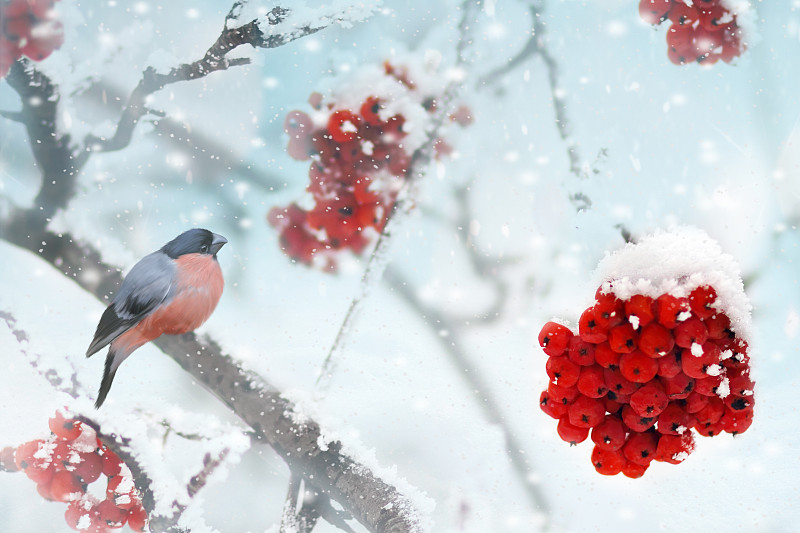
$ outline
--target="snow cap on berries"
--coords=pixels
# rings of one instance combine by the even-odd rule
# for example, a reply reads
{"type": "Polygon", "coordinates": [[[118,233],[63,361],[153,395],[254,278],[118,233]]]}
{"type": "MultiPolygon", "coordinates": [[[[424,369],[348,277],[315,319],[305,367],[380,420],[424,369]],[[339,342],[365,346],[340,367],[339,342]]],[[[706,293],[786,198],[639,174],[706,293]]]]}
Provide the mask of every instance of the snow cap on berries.
{"type": "Polygon", "coordinates": [[[655,298],[663,294],[670,294],[677,297],[688,297],[691,291],[699,286],[708,285],[716,289],[717,297],[714,307],[724,312],[731,319],[731,329],[741,338],[746,340],[750,337],[751,319],[751,306],[745,293],[739,266],[731,255],[724,253],[718,243],[702,230],[692,227],[684,226],[665,231],[659,230],[635,243],[628,243],[621,249],[606,255],[599,264],[594,275],[603,292],[612,292],[619,298],[625,300],[636,294],[641,294],[655,298]]]}

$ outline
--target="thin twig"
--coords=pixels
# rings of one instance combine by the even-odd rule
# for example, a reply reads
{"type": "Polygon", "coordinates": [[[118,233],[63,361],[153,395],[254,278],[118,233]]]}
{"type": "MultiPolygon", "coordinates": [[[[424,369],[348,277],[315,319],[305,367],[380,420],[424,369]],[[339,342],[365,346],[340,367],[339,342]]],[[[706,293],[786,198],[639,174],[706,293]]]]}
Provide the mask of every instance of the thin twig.
{"type": "Polygon", "coordinates": [[[459,335],[459,326],[442,313],[424,304],[401,274],[394,268],[388,267],[384,274],[384,279],[389,286],[434,327],[448,331],[449,337],[437,336],[453,364],[468,383],[470,389],[475,395],[487,421],[498,426],[502,432],[505,440],[505,448],[511,462],[513,471],[526,494],[532,507],[542,514],[545,521],[543,531],[548,529],[550,514],[549,505],[540,487],[531,481],[532,471],[528,458],[513,431],[502,415],[502,411],[489,386],[483,379],[481,373],[471,362],[459,343],[452,341],[453,337],[459,335]]]}

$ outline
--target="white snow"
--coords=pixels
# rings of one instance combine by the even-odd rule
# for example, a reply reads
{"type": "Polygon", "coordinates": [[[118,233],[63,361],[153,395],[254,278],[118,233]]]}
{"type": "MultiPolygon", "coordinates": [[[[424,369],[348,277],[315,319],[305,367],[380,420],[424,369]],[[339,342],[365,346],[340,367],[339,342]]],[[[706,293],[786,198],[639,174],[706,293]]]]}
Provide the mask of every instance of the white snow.
{"type": "Polygon", "coordinates": [[[643,294],[654,298],[667,293],[679,297],[687,297],[692,290],[702,285],[711,285],[717,292],[716,308],[725,312],[731,320],[731,328],[741,339],[750,339],[751,317],[751,306],[744,290],[740,268],[732,256],[723,252],[719,244],[700,229],[683,226],[667,230],[659,230],[635,243],[627,243],[622,249],[606,254],[595,271],[595,277],[605,292],[614,292],[619,298],[627,299],[636,294],[643,294]]]}

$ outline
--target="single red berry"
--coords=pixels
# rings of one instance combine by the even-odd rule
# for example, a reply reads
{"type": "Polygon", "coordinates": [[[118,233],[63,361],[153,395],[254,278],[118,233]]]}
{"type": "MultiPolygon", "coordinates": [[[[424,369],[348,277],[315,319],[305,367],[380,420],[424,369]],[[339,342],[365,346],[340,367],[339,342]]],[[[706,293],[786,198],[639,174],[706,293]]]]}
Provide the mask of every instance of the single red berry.
{"type": "Polygon", "coordinates": [[[685,399],[684,409],[687,413],[692,414],[696,413],[700,411],[707,406],[709,402],[709,398],[694,391],[685,399]]]}
{"type": "Polygon", "coordinates": [[[668,56],[671,62],[678,65],[694,62],[697,58],[697,54],[694,47],[693,40],[694,31],[691,25],[683,25],[673,24],[667,31],[666,39],[668,47],[668,56]]]}
{"type": "Polygon", "coordinates": [[[586,397],[588,396],[579,395],[572,404],[568,405],[568,413],[569,423],[577,427],[586,428],[594,427],[603,421],[605,413],[605,408],[602,400],[586,397]]]}
{"type": "Polygon", "coordinates": [[[725,313],[717,311],[709,317],[703,319],[706,326],[709,338],[714,340],[721,339],[732,336],[732,332],[730,330],[730,320],[725,313]]]}
{"type": "Polygon", "coordinates": [[[61,410],[58,410],[53,417],[49,418],[49,425],[50,429],[58,438],[70,441],[77,439],[80,436],[82,423],[77,419],[65,417],[61,410]]]}
{"type": "Polygon", "coordinates": [[[642,432],[653,426],[658,418],[654,417],[643,417],[637,413],[628,405],[624,405],[620,412],[623,423],[634,432],[642,432]]]}
{"type": "Polygon", "coordinates": [[[671,378],[661,377],[661,383],[663,384],[665,392],[669,400],[673,400],[686,399],[692,392],[696,388],[695,379],[688,376],[681,371],[671,378]]]}
{"type": "Polygon", "coordinates": [[[132,507],[128,512],[128,525],[133,531],[141,533],[144,532],[147,520],[147,516],[145,510],[140,504],[132,507]]]}
{"type": "Polygon", "coordinates": [[[636,333],[630,324],[621,324],[610,329],[608,335],[608,342],[610,347],[616,352],[624,354],[632,352],[636,349],[636,333]]]}
{"type": "Polygon", "coordinates": [[[660,435],[652,430],[639,433],[631,433],[622,449],[626,459],[634,463],[644,466],[648,465],[653,459],[655,455],[660,435]]]}
{"type": "Polygon", "coordinates": [[[594,355],[595,362],[604,368],[618,368],[621,354],[612,350],[607,341],[595,346],[594,355]]]}
{"type": "Polygon", "coordinates": [[[700,428],[709,426],[718,422],[721,418],[725,411],[725,405],[722,400],[714,396],[708,397],[708,403],[704,408],[694,414],[697,420],[695,428],[699,430],[700,428]]]}
{"type": "Polygon", "coordinates": [[[68,526],[73,529],[78,530],[78,526],[80,523],[83,527],[93,521],[93,517],[96,517],[94,506],[90,499],[86,498],[82,498],[70,501],[65,512],[65,519],[68,526]]]}
{"type": "Polygon", "coordinates": [[[620,357],[620,371],[624,377],[630,381],[637,383],[645,383],[651,380],[656,375],[659,366],[656,360],[649,357],[639,350],[624,354],[620,357]]]}
{"type": "Polygon", "coordinates": [[[98,513],[100,522],[113,529],[122,527],[126,521],[127,515],[126,510],[118,508],[112,500],[106,499],[98,504],[95,511],[98,513]]]}
{"type": "Polygon", "coordinates": [[[106,494],[107,499],[112,500],[116,506],[122,509],[128,509],[138,504],[139,500],[137,491],[133,479],[127,475],[119,475],[108,479],[106,494]]]}
{"type": "Polygon", "coordinates": [[[565,406],[571,404],[576,399],[579,394],[576,386],[566,387],[560,386],[551,382],[548,385],[547,391],[551,399],[556,402],[565,405],[565,406]]]}
{"type": "Polygon", "coordinates": [[[565,416],[560,419],[557,425],[557,432],[560,438],[571,445],[575,445],[583,441],[588,437],[589,431],[589,427],[577,427],[570,423],[569,418],[565,416]]]}
{"type": "Polygon", "coordinates": [[[573,336],[570,340],[568,350],[568,356],[570,360],[582,366],[589,366],[594,364],[595,360],[595,345],[585,341],[579,337],[573,336]]]}
{"type": "Polygon", "coordinates": [[[559,419],[567,414],[567,405],[558,401],[555,401],[548,391],[546,390],[540,394],[540,407],[543,412],[555,419],[559,419]]]}
{"type": "Polygon", "coordinates": [[[708,5],[700,5],[698,10],[700,25],[705,29],[709,31],[714,32],[721,30],[729,23],[733,21],[733,16],[728,12],[726,8],[719,4],[712,4],[708,5]]]}
{"type": "Polygon", "coordinates": [[[626,463],[621,472],[627,477],[633,479],[641,478],[649,467],[649,465],[641,465],[630,461],[626,461],[626,463]]]}
{"type": "Polygon", "coordinates": [[[726,372],[729,382],[730,393],[736,396],[741,396],[745,397],[753,395],[755,384],[751,379],[749,369],[737,368],[739,369],[731,369],[726,372]]]}
{"type": "Polygon", "coordinates": [[[675,25],[682,26],[692,26],[693,23],[698,20],[699,12],[692,6],[687,6],[684,2],[679,0],[674,2],[672,7],[669,12],[668,17],[671,22],[675,25]]]}
{"type": "Polygon", "coordinates": [[[382,108],[380,99],[374,96],[370,96],[365,100],[360,109],[360,114],[366,123],[373,126],[380,126],[383,122],[379,114],[382,108]]]}
{"type": "Polygon", "coordinates": [[[59,471],[54,474],[50,483],[50,491],[53,500],[63,502],[73,501],[78,499],[85,493],[85,488],[76,475],[68,471],[59,471]]]}
{"type": "Polygon", "coordinates": [[[619,450],[624,444],[626,440],[626,428],[622,421],[618,416],[606,415],[603,421],[592,429],[591,434],[591,439],[599,448],[607,450],[619,450]]]}
{"type": "Polygon", "coordinates": [[[73,473],[81,479],[85,483],[91,483],[99,478],[103,471],[103,461],[101,456],[98,453],[94,452],[86,452],[78,454],[77,460],[74,464],[75,467],[73,473]]]}
{"type": "Polygon", "coordinates": [[[754,400],[752,396],[744,397],[729,395],[724,400],[725,406],[734,413],[743,412],[752,412],[754,407],[754,400]]]}
{"type": "Polygon", "coordinates": [[[336,111],[330,115],[327,126],[328,132],[332,139],[338,143],[344,143],[356,139],[359,126],[361,121],[358,116],[347,109],[336,111]]]}
{"type": "Polygon", "coordinates": [[[15,449],[12,447],[4,447],[0,452],[0,470],[8,472],[15,472],[19,470],[16,464],[15,457],[15,449]]]}
{"type": "Polygon", "coordinates": [[[621,472],[626,462],[626,458],[620,450],[612,450],[595,446],[591,456],[591,461],[597,472],[603,475],[615,475],[621,472]]]}
{"type": "Polygon", "coordinates": [[[689,302],[692,312],[701,319],[706,320],[713,316],[717,311],[714,306],[717,298],[717,293],[713,287],[706,285],[702,285],[691,291],[689,295],[689,302]]]}
{"type": "Polygon", "coordinates": [[[595,312],[595,319],[599,326],[604,329],[609,329],[625,322],[624,306],[624,302],[619,299],[612,293],[603,293],[598,289],[596,296],[596,302],[594,306],[595,312]]]}
{"type": "Polygon", "coordinates": [[[561,356],[567,349],[570,342],[574,335],[570,329],[563,325],[551,321],[546,323],[540,331],[538,338],[539,343],[545,353],[549,356],[561,356]]]}
{"type": "Polygon", "coordinates": [[[701,345],[706,342],[708,335],[706,327],[700,319],[694,317],[686,320],[680,323],[674,328],[673,332],[675,344],[683,348],[690,348],[694,343],[701,345]]]}
{"type": "Polygon", "coordinates": [[[694,440],[690,431],[687,431],[680,435],[662,435],[659,439],[654,459],[657,461],[666,462],[672,464],[680,464],[691,454],[694,449],[694,440]]]}
{"type": "Polygon", "coordinates": [[[603,371],[605,383],[610,392],[612,392],[618,396],[628,396],[639,388],[639,384],[628,379],[621,373],[620,369],[610,369],[610,368],[603,371]]]}
{"type": "Polygon", "coordinates": [[[634,295],[624,303],[625,313],[628,317],[628,321],[636,330],[647,325],[653,321],[655,317],[653,310],[653,299],[647,296],[641,295],[634,295]]]}
{"type": "Polygon", "coordinates": [[[753,421],[753,411],[742,411],[736,412],[728,410],[727,409],[720,421],[723,431],[736,435],[744,432],[749,428],[753,421]]]}
{"type": "MultiPolygon", "coordinates": [[[[695,380],[695,385],[694,390],[699,394],[706,396],[720,396],[722,395],[720,387],[726,377],[723,372],[722,374],[715,376],[709,376],[695,380]]],[[[725,395],[728,395],[727,388],[725,395]]]]}
{"type": "Polygon", "coordinates": [[[671,0],[640,0],[639,7],[639,14],[642,20],[650,24],[656,25],[665,20],[672,4],[671,0]]]}
{"type": "Polygon", "coordinates": [[[549,357],[546,363],[546,371],[552,382],[563,387],[571,387],[576,384],[580,373],[580,366],[569,360],[567,356],[549,357]]]}
{"type": "Polygon", "coordinates": [[[679,348],[674,348],[669,353],[657,359],[658,365],[657,375],[666,378],[671,378],[682,372],[681,359],[683,350],[679,348]]]}
{"type": "Polygon", "coordinates": [[[579,334],[582,340],[596,344],[602,343],[604,341],[608,338],[608,330],[600,327],[596,319],[594,307],[590,307],[583,312],[579,320],[579,334]]]}
{"type": "Polygon", "coordinates": [[[108,477],[118,476],[121,470],[122,461],[113,451],[106,447],[103,448],[102,465],[102,473],[108,477]]]}
{"type": "Polygon", "coordinates": [[[631,408],[639,415],[643,417],[656,417],[667,407],[669,400],[662,385],[656,381],[653,381],[644,385],[631,395],[630,404],[631,408]]]}
{"type": "Polygon", "coordinates": [[[696,344],[689,350],[682,351],[681,362],[683,372],[690,377],[702,379],[710,375],[718,375],[721,371],[720,358],[721,352],[718,346],[712,342],[708,341],[701,346],[696,344]]]}
{"type": "Polygon", "coordinates": [[[577,388],[580,393],[590,398],[600,398],[606,395],[608,389],[605,383],[603,369],[596,365],[591,366],[585,366],[581,367],[580,375],[577,384],[577,388]]]}
{"type": "Polygon", "coordinates": [[[648,356],[654,358],[662,357],[672,349],[674,345],[673,333],[658,323],[650,323],[642,328],[639,335],[638,344],[640,350],[648,356]]]}
{"type": "Polygon", "coordinates": [[[657,317],[660,324],[669,329],[673,328],[679,323],[689,318],[691,314],[689,303],[687,298],[678,298],[668,294],[660,295],[656,300],[655,305],[657,309],[657,317]]]}
{"type": "Polygon", "coordinates": [[[658,417],[656,428],[659,433],[663,434],[676,435],[689,432],[691,427],[696,423],[695,419],[691,416],[675,402],[670,402],[658,417]]]}
{"type": "Polygon", "coordinates": [[[55,466],[52,460],[52,451],[55,443],[42,440],[35,440],[24,444],[17,448],[15,455],[16,464],[19,469],[24,471],[28,478],[37,484],[47,484],[52,478],[55,472],[55,466]]]}

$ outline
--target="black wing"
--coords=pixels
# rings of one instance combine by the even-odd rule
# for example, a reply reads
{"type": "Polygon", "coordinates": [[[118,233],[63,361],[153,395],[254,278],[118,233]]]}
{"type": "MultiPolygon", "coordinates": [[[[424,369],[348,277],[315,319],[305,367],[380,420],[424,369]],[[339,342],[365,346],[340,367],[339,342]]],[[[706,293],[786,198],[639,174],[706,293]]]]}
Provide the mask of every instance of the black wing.
{"type": "Polygon", "coordinates": [[[102,315],[93,339],[86,353],[87,358],[100,350],[144,318],[163,302],[171,297],[176,267],[173,261],[160,251],[146,256],[134,266],[126,277],[113,301],[102,315]]]}

